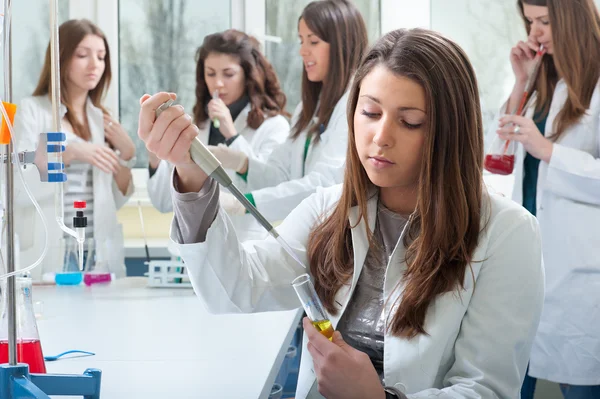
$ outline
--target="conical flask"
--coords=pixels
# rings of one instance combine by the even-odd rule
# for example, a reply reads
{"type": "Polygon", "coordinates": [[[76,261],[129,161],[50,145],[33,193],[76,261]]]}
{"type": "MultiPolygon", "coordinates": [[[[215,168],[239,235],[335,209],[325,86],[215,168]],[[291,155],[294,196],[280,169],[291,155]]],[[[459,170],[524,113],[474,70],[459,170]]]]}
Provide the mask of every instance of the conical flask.
{"type": "MultiPolygon", "coordinates": [[[[29,373],[46,373],[46,368],[34,312],[32,298],[32,279],[29,277],[15,277],[17,340],[17,362],[29,364],[29,373]]],[[[6,280],[2,280],[2,312],[0,322],[0,364],[8,363],[8,314],[6,280]]]]}
{"type": "MultiPolygon", "coordinates": [[[[488,171],[495,174],[506,175],[512,174],[515,162],[516,144],[512,141],[507,141],[496,136],[493,141],[485,156],[484,163],[484,168],[488,171]]],[[[518,106],[513,110],[512,115],[523,115],[530,95],[534,89],[536,80],[541,62],[546,50],[541,44],[531,64],[525,88],[518,106]]]]}
{"type": "Polygon", "coordinates": [[[510,175],[513,171],[515,162],[516,144],[514,141],[509,141],[501,139],[499,136],[496,136],[485,156],[484,163],[484,168],[491,173],[502,175],[510,175]]]}

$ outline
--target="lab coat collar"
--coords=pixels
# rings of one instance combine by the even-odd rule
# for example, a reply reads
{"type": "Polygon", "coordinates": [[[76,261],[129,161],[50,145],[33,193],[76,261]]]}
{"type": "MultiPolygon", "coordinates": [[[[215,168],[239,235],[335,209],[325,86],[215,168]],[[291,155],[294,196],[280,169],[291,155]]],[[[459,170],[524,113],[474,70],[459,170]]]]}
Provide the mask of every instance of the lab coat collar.
{"type": "MultiPolygon", "coordinates": [[[[103,116],[104,114],[102,110],[94,105],[91,99],[88,97],[86,101],[86,112],[91,135],[91,141],[95,144],[100,144],[104,143],[104,121],[103,116]]],[[[43,104],[50,113],[52,110],[52,104],[50,96],[43,96],[43,104]]],[[[67,108],[62,102],[59,106],[59,113],[61,121],[65,116],[67,112],[67,108]]]]}
{"type": "Polygon", "coordinates": [[[242,110],[237,117],[234,122],[234,126],[238,134],[241,134],[244,129],[246,129],[247,125],[247,121],[248,115],[251,109],[251,106],[249,102],[242,110]]]}
{"type": "MultiPolygon", "coordinates": [[[[359,223],[360,211],[358,206],[353,206],[349,212],[349,221],[351,226],[356,226],[351,229],[353,248],[354,270],[351,284],[342,286],[337,292],[335,302],[339,310],[335,316],[332,316],[332,322],[335,327],[343,314],[351,295],[355,288],[367,255],[369,249],[367,227],[365,223],[365,219],[361,218],[359,223]],[[358,244],[363,242],[363,246],[358,244]]],[[[377,208],[379,196],[378,190],[373,188],[369,190],[367,206],[368,229],[372,232],[374,231],[377,215],[377,208]]]]}
{"type": "MultiPolygon", "coordinates": [[[[98,113],[103,114],[102,110],[94,105],[92,101],[88,96],[86,103],[86,111],[91,112],[97,115],[98,113]]],[[[43,103],[46,108],[51,111],[52,109],[52,103],[49,95],[45,95],[47,96],[43,96],[43,103]]],[[[67,114],[67,108],[62,102],[59,106],[59,115],[61,119],[67,114]]]]}

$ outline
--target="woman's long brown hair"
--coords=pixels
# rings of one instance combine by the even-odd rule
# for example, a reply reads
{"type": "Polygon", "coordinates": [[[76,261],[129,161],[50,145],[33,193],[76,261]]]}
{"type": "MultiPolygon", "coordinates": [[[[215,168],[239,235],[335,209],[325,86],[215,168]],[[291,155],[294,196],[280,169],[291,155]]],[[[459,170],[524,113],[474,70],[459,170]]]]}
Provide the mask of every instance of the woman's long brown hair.
{"type": "Polygon", "coordinates": [[[279,80],[273,67],[261,52],[259,43],[255,38],[237,30],[231,29],[222,32],[206,36],[201,47],[196,52],[196,101],[193,110],[195,124],[201,125],[209,118],[206,107],[212,97],[209,91],[204,77],[205,73],[204,63],[209,54],[214,53],[225,54],[237,57],[245,75],[246,89],[245,91],[249,98],[251,108],[247,118],[247,125],[256,130],[263,122],[266,114],[272,116],[280,114],[288,116],[285,110],[286,97],[281,88],[279,80]]]}
{"type": "MultiPolygon", "coordinates": [[[[426,333],[424,326],[428,308],[438,295],[463,287],[464,278],[480,234],[483,190],[482,171],[483,145],[483,129],[476,77],[468,58],[458,45],[434,32],[421,29],[393,31],[380,38],[362,61],[351,88],[347,112],[349,128],[349,141],[342,196],[331,215],[313,230],[309,238],[308,253],[316,290],[328,311],[335,315],[334,299],[338,290],[351,279],[354,270],[351,231],[349,212],[352,207],[358,207],[360,217],[368,227],[367,204],[368,196],[373,187],[357,154],[353,121],[361,85],[365,77],[377,66],[382,65],[397,76],[407,77],[421,85],[425,93],[428,131],[424,146],[422,167],[420,172],[417,205],[404,243],[407,247],[407,270],[403,278],[405,286],[387,330],[396,336],[411,337],[426,333]]],[[[368,230],[369,248],[376,248],[372,232],[368,230]]]]}
{"type": "Polygon", "coordinates": [[[523,9],[523,4],[548,7],[550,25],[552,30],[553,55],[545,54],[536,83],[537,97],[536,111],[540,114],[547,114],[551,103],[555,88],[560,76],[565,82],[568,88],[568,97],[563,107],[556,117],[550,138],[555,141],[570,127],[578,122],[590,106],[591,99],[600,79],[600,15],[593,0],[518,0],[518,6],[528,34],[532,26],[526,19],[523,9]]]}
{"type": "MultiPolygon", "coordinates": [[[[61,101],[67,108],[66,118],[73,128],[75,134],[88,142],[91,138],[91,133],[87,125],[80,123],[76,116],[69,98],[67,88],[69,84],[68,79],[68,71],[70,63],[77,47],[84,38],[88,35],[94,35],[100,37],[104,42],[106,52],[105,55],[105,70],[99,81],[98,85],[94,89],[89,92],[89,97],[95,107],[100,108],[104,113],[108,113],[101,103],[109,86],[112,77],[111,68],[110,53],[108,43],[104,34],[97,26],[90,21],[85,19],[75,19],[67,21],[60,25],[59,30],[59,49],[61,101]]],[[[44,65],[36,88],[33,93],[34,96],[48,95],[50,91],[51,79],[51,70],[50,43],[47,48],[44,65]]]]}
{"type": "Polygon", "coordinates": [[[293,127],[291,137],[295,139],[306,129],[310,127],[309,134],[313,134],[319,131],[319,126],[327,127],[330,118],[336,105],[348,88],[353,75],[368,45],[368,36],[364,19],[356,7],[349,0],[322,0],[311,2],[305,7],[298,21],[304,20],[309,29],[322,40],[330,44],[329,69],[323,82],[310,82],[304,67],[302,74],[302,111],[297,121],[293,127]],[[318,103],[319,107],[316,116],[318,121],[311,126],[318,103]]]}

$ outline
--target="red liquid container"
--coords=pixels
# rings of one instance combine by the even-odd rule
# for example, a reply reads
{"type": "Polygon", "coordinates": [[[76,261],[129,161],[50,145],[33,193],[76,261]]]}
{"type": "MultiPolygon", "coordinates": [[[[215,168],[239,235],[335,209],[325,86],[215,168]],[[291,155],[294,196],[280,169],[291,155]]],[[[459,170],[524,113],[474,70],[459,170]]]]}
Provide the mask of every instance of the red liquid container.
{"type": "MultiPolygon", "coordinates": [[[[516,149],[515,141],[509,141],[503,140],[496,136],[493,141],[491,147],[486,154],[484,161],[484,168],[488,171],[495,174],[504,175],[512,174],[514,168],[516,149]]],[[[518,105],[511,114],[514,115],[524,115],[525,109],[529,95],[534,88],[539,68],[542,58],[546,51],[543,45],[540,45],[533,62],[528,72],[528,76],[524,91],[518,105]]]]}
{"type": "MultiPolygon", "coordinates": [[[[30,373],[46,373],[46,368],[33,308],[32,295],[32,281],[30,277],[15,277],[16,326],[17,362],[28,364],[30,373]]],[[[6,280],[2,280],[2,314],[0,320],[0,364],[9,363],[8,327],[8,314],[6,280]]]]}
{"type": "MultiPolygon", "coordinates": [[[[25,340],[17,342],[17,359],[18,363],[25,363],[29,365],[29,373],[46,373],[46,369],[40,341],[38,340],[25,340]]],[[[4,341],[0,341],[0,364],[9,363],[8,354],[9,353],[8,346],[8,341],[2,340],[4,341]]]]}
{"type": "Polygon", "coordinates": [[[502,175],[509,175],[513,172],[515,161],[515,155],[505,155],[489,154],[485,156],[484,167],[487,170],[492,173],[502,175]]]}

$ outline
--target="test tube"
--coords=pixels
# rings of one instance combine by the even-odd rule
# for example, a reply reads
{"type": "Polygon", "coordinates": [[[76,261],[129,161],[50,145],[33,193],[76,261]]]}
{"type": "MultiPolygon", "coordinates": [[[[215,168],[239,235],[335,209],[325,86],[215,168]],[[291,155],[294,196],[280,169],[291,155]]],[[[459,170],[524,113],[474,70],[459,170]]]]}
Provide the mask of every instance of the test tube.
{"type": "Polygon", "coordinates": [[[307,315],[316,329],[330,340],[332,340],[334,330],[330,320],[315,290],[309,274],[303,274],[292,280],[292,285],[298,296],[307,315]]]}
{"type": "MultiPolygon", "coordinates": [[[[213,117],[213,124],[216,129],[219,129],[220,127],[220,123],[219,119],[215,117],[214,119],[213,117]]],[[[212,95],[212,98],[216,100],[217,99],[219,99],[219,94],[218,90],[215,90],[212,95]]]]}

